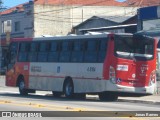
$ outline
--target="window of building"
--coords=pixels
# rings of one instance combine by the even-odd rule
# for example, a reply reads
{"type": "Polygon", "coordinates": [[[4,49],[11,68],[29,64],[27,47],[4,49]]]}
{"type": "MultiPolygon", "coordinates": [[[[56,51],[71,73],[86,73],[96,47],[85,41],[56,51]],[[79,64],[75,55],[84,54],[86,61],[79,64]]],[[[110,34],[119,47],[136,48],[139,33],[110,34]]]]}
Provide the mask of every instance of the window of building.
{"type": "Polygon", "coordinates": [[[2,33],[5,33],[4,28],[4,22],[3,20],[1,24],[2,26],[2,33]]]}
{"type": "Polygon", "coordinates": [[[8,27],[11,26],[11,20],[7,20],[7,25],[8,27]]]}
{"type": "Polygon", "coordinates": [[[20,30],[20,21],[16,21],[18,22],[15,22],[15,32],[19,32],[20,30]]]}

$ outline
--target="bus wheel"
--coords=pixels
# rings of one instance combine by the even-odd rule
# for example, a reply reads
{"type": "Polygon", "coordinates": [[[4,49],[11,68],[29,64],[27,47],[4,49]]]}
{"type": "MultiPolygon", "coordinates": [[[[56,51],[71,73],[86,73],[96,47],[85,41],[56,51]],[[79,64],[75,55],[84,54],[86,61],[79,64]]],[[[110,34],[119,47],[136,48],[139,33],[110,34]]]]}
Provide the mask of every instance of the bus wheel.
{"type": "Polygon", "coordinates": [[[118,99],[118,95],[113,94],[115,93],[105,92],[101,92],[103,93],[99,93],[99,99],[102,101],[117,101],[118,99]]]}
{"type": "Polygon", "coordinates": [[[21,80],[20,80],[18,85],[19,89],[20,95],[28,95],[27,89],[25,89],[25,83],[23,79],[21,80]]]}
{"type": "Polygon", "coordinates": [[[66,97],[69,98],[73,98],[74,92],[74,88],[72,80],[69,79],[64,82],[64,86],[63,90],[66,97]]]}
{"type": "Polygon", "coordinates": [[[63,94],[60,92],[52,91],[53,96],[55,97],[59,97],[63,94]]]}

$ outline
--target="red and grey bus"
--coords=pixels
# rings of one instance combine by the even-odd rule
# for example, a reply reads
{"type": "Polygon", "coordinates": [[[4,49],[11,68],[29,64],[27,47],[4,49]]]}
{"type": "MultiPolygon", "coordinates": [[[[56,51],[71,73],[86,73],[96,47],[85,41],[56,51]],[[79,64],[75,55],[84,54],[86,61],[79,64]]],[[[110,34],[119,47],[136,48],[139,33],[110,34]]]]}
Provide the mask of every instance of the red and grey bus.
{"type": "Polygon", "coordinates": [[[54,37],[30,38],[19,38],[12,40],[9,47],[8,56],[8,63],[6,75],[6,86],[19,87],[19,91],[21,95],[26,95],[31,92],[35,92],[37,90],[52,91],[54,96],[64,95],[70,99],[76,95],[83,97],[87,94],[98,94],[100,99],[101,100],[112,101],[117,100],[119,95],[142,95],[153,94],[155,87],[156,71],[156,53],[157,41],[152,38],[144,36],[128,34],[121,34],[105,33],[107,34],[91,35],[70,36],[54,37]]]}

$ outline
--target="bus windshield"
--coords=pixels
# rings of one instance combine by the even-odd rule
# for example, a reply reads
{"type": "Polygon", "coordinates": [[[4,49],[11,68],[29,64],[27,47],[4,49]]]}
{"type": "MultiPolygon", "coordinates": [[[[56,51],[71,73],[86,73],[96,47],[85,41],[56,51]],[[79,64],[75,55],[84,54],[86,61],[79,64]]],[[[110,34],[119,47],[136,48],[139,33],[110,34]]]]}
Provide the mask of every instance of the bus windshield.
{"type": "Polygon", "coordinates": [[[154,47],[154,43],[153,39],[147,37],[141,36],[139,36],[139,35],[135,37],[131,36],[122,36],[116,35],[115,38],[115,55],[118,57],[130,59],[145,60],[153,59],[154,47]]]}

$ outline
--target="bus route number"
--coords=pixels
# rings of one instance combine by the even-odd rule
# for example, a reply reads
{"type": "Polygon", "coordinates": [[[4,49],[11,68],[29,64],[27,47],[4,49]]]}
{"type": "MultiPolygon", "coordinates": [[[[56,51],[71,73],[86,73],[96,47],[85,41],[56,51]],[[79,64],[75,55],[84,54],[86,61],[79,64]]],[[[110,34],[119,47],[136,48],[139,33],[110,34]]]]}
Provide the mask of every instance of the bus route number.
{"type": "Polygon", "coordinates": [[[88,67],[87,70],[89,72],[95,72],[96,70],[96,68],[94,67],[88,67]]]}

